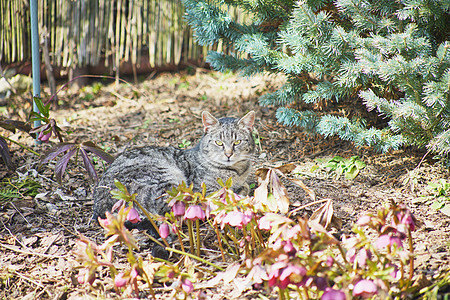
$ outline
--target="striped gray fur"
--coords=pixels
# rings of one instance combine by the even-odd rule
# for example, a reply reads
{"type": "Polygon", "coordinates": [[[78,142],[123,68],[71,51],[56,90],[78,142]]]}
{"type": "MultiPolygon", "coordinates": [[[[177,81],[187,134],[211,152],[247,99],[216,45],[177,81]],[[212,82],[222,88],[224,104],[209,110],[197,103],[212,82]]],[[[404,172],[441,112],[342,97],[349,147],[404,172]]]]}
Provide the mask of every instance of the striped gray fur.
{"type": "Polygon", "coordinates": [[[216,180],[220,178],[224,181],[231,177],[233,178],[233,190],[245,194],[250,191],[246,182],[251,170],[251,163],[255,149],[255,144],[252,137],[252,130],[256,113],[252,111],[239,120],[234,118],[222,118],[218,120],[207,112],[202,112],[202,121],[204,129],[204,134],[197,145],[190,149],[185,150],[169,147],[147,146],[126,151],[118,156],[105,172],[95,188],[93,193],[94,205],[94,218],[103,217],[106,211],[110,211],[116,200],[111,197],[110,191],[115,188],[114,179],[118,180],[125,185],[130,193],[137,193],[136,200],[150,212],[156,214],[164,214],[168,209],[165,198],[160,196],[173,187],[178,185],[183,181],[189,184],[194,183],[194,190],[199,190],[203,181],[209,193],[220,188],[216,180]]]}

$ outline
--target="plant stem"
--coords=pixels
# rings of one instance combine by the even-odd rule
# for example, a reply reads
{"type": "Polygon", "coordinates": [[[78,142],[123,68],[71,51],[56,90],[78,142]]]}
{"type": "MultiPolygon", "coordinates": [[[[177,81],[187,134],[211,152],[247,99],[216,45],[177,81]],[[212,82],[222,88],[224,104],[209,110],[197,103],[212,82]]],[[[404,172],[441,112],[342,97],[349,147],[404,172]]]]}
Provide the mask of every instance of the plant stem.
{"type": "Polygon", "coordinates": [[[218,240],[219,248],[220,249],[223,262],[225,262],[224,249],[223,251],[222,241],[221,241],[222,239],[220,234],[219,231],[218,227],[216,223],[214,223],[214,226],[213,226],[215,230],[218,240]]]}
{"type": "Polygon", "coordinates": [[[213,263],[198,256],[194,254],[181,251],[174,248],[168,247],[166,249],[167,251],[171,251],[178,254],[185,255],[196,260],[209,265],[219,270],[219,271],[223,271],[225,270],[221,267],[213,263]]]}
{"type": "Polygon", "coordinates": [[[408,239],[410,254],[410,259],[409,264],[410,268],[409,272],[408,285],[410,284],[414,273],[414,252],[412,236],[411,231],[412,230],[408,229],[408,239]]]}
{"type": "MultiPolygon", "coordinates": [[[[133,203],[137,205],[139,208],[144,214],[151,223],[153,227],[154,227],[160,237],[159,228],[156,224],[153,219],[154,217],[150,215],[150,213],[135,199],[133,199],[133,203]]],[[[164,244],[167,246],[165,247],[169,247],[169,245],[165,238],[164,240],[163,238],[164,244]]]]}
{"type": "Polygon", "coordinates": [[[24,149],[38,156],[40,156],[40,154],[31,149],[24,145],[7,137],[0,135],[0,137],[1,137],[13,143],[14,143],[24,149]]]}
{"type": "Polygon", "coordinates": [[[190,249],[190,250],[193,255],[195,251],[194,246],[193,231],[192,220],[187,220],[188,230],[189,237],[190,249]]]}
{"type": "Polygon", "coordinates": [[[197,246],[196,244],[197,248],[197,256],[200,256],[200,222],[198,218],[196,221],[196,230],[197,246]]]}

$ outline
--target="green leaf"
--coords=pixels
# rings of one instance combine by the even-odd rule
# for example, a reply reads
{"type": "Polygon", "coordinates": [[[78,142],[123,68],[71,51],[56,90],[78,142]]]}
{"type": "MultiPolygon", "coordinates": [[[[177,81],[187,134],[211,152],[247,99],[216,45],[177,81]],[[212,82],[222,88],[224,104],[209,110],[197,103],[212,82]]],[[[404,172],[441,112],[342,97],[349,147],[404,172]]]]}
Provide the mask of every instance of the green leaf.
{"type": "Polygon", "coordinates": [[[354,179],[359,173],[359,169],[354,165],[345,173],[345,178],[348,179],[354,179]]]}
{"type": "Polygon", "coordinates": [[[356,159],[355,164],[358,169],[364,169],[362,168],[366,167],[366,165],[363,161],[359,160],[357,160],[356,159]]]}
{"type": "Polygon", "coordinates": [[[446,204],[445,206],[440,209],[441,212],[450,217],[450,204],[446,204]]]}
{"type": "Polygon", "coordinates": [[[432,209],[438,210],[442,208],[443,204],[441,201],[436,200],[434,201],[433,202],[431,206],[432,209]]]}
{"type": "Polygon", "coordinates": [[[341,162],[345,160],[343,157],[339,156],[337,156],[333,157],[330,161],[331,162],[341,162]]]}
{"type": "Polygon", "coordinates": [[[49,115],[50,103],[46,105],[44,105],[41,98],[37,97],[33,97],[35,103],[40,113],[47,118],[49,117],[49,115]]]}
{"type": "Polygon", "coordinates": [[[225,183],[225,187],[229,189],[230,187],[231,189],[232,183],[232,177],[231,177],[227,179],[225,183]]]}
{"type": "Polygon", "coordinates": [[[127,189],[119,180],[115,179],[114,178],[114,183],[118,190],[122,192],[127,194],[128,193],[127,189]]]}
{"type": "Polygon", "coordinates": [[[310,171],[311,173],[321,168],[317,165],[315,165],[311,167],[310,171]]]}

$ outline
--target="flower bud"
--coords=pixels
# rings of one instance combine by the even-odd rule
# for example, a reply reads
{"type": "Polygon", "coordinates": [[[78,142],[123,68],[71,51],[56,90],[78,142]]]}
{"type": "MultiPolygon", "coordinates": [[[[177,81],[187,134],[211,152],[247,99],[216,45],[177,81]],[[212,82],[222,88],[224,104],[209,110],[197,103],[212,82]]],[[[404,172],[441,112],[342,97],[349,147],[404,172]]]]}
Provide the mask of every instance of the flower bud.
{"type": "Polygon", "coordinates": [[[185,206],[186,206],[184,202],[180,201],[176,201],[173,205],[172,208],[172,212],[173,212],[175,217],[179,216],[183,216],[185,213],[185,206]]]}
{"type": "Polygon", "coordinates": [[[181,285],[184,292],[188,294],[192,292],[194,289],[193,285],[191,281],[187,279],[183,279],[185,280],[182,280],[181,285]]]}
{"type": "Polygon", "coordinates": [[[116,287],[124,287],[127,283],[127,279],[122,277],[125,275],[123,274],[125,273],[120,272],[122,273],[119,273],[115,276],[114,283],[116,287]]]}
{"type": "Polygon", "coordinates": [[[170,229],[168,224],[166,223],[162,223],[159,228],[159,233],[161,237],[161,238],[165,239],[169,236],[170,232],[170,229]]]}
{"type": "Polygon", "coordinates": [[[135,208],[131,207],[128,212],[127,216],[127,220],[134,224],[135,223],[137,223],[141,221],[139,214],[135,208]]]}

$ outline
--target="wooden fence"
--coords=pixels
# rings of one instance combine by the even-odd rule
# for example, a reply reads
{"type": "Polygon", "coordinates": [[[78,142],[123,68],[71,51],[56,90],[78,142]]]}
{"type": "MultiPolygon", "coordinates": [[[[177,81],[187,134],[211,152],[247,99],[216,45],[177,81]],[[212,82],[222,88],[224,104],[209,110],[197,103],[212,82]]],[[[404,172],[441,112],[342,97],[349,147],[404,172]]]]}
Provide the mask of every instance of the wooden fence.
{"type": "MultiPolygon", "coordinates": [[[[139,65],[143,56],[148,60],[151,67],[169,65],[179,65],[182,61],[200,59],[208,49],[197,45],[192,37],[192,33],[189,27],[183,19],[184,9],[180,0],[38,0],[39,29],[41,41],[41,48],[46,45],[52,65],[59,67],[70,67],[95,66],[100,64],[114,68],[124,61],[139,65]]],[[[0,0],[0,63],[7,64],[22,61],[31,60],[31,50],[29,1],[21,0],[0,0]]],[[[236,19],[244,18],[243,14],[236,11],[232,13],[236,19]]]]}

